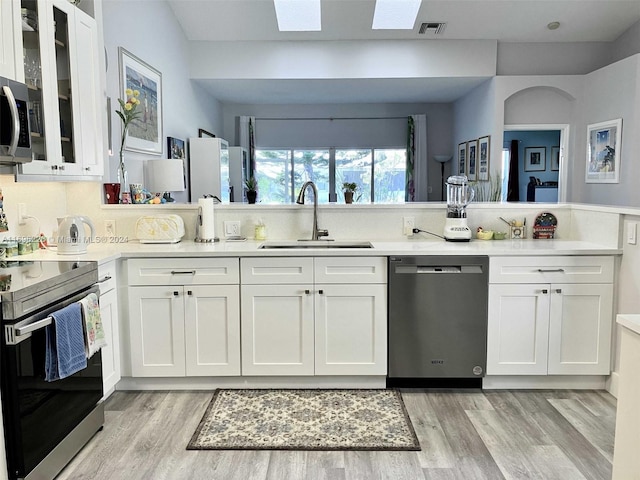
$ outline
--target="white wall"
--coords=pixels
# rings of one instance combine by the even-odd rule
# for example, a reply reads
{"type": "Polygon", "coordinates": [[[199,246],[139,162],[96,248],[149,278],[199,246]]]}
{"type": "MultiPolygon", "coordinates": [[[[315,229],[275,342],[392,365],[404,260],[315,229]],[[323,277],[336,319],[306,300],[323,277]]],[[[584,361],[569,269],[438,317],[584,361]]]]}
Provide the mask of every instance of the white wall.
{"type": "Polygon", "coordinates": [[[640,21],[633,25],[617,39],[613,43],[612,48],[611,61],[617,61],[640,52],[640,21]]]}
{"type": "MultiPolygon", "coordinates": [[[[455,151],[452,147],[452,127],[453,109],[451,104],[339,104],[311,105],[272,105],[224,104],[223,108],[224,124],[224,138],[228,140],[231,145],[238,145],[238,117],[242,115],[252,115],[258,118],[294,118],[298,117],[315,118],[329,118],[333,117],[362,118],[406,117],[410,115],[424,113],[427,117],[428,185],[432,187],[432,192],[429,196],[429,200],[440,200],[440,166],[433,159],[433,155],[440,154],[448,154],[453,155],[455,151]]],[[[260,128],[266,124],[258,119],[256,129],[256,136],[260,138],[260,128]]],[[[445,175],[449,174],[452,162],[445,164],[445,175]]],[[[406,129],[405,134],[399,145],[404,146],[406,142],[406,129]]],[[[399,120],[393,120],[396,131],[399,120]]],[[[374,137],[369,145],[375,145],[374,137]]],[[[361,138],[362,142],[366,142],[366,138],[361,138]]],[[[376,135],[372,129],[371,135],[376,135]]]]}
{"type": "MultiPolygon", "coordinates": [[[[143,160],[152,160],[156,158],[167,158],[167,136],[185,139],[197,135],[198,127],[210,131],[219,131],[222,127],[222,110],[219,102],[189,79],[189,43],[166,2],[133,0],[108,0],[103,3],[104,39],[108,62],[106,78],[108,95],[112,98],[112,140],[114,155],[106,168],[105,181],[115,181],[121,133],[121,122],[115,113],[118,106],[117,98],[121,98],[118,47],[122,47],[161,72],[162,78],[163,131],[162,136],[163,156],[155,156],[132,152],[126,152],[126,162],[131,182],[143,182],[143,160]]],[[[187,201],[186,191],[173,195],[177,200],[187,201]]]]}

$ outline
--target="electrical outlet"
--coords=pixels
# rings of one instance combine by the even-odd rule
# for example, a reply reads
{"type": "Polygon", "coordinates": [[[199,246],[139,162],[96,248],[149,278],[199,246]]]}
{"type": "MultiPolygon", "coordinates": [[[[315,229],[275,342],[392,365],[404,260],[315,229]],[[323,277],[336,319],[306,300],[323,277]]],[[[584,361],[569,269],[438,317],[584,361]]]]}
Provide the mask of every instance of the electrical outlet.
{"type": "Polygon", "coordinates": [[[26,204],[24,203],[19,203],[17,204],[18,210],[18,225],[22,225],[26,224],[26,217],[25,219],[26,213],[26,204]]]}
{"type": "Polygon", "coordinates": [[[110,237],[115,237],[116,235],[116,229],[115,220],[104,220],[104,224],[105,236],[110,237]]]}
{"type": "Polygon", "coordinates": [[[241,236],[241,221],[224,221],[224,227],[225,237],[236,237],[241,236]]]}
{"type": "Polygon", "coordinates": [[[415,228],[415,218],[413,217],[403,217],[403,234],[407,236],[413,236],[413,228],[415,228]]]}
{"type": "Polygon", "coordinates": [[[633,222],[629,222],[627,226],[627,243],[633,245],[637,244],[637,223],[633,222]]]}

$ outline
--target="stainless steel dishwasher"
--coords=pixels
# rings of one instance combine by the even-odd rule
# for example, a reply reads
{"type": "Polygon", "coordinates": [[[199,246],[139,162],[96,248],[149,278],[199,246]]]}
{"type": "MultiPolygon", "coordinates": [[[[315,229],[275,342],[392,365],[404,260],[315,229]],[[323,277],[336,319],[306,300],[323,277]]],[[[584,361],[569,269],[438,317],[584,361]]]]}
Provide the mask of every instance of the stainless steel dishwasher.
{"type": "Polygon", "coordinates": [[[393,256],[389,258],[388,307],[388,386],[438,386],[481,387],[481,380],[486,368],[487,311],[488,307],[488,256],[393,256]]]}

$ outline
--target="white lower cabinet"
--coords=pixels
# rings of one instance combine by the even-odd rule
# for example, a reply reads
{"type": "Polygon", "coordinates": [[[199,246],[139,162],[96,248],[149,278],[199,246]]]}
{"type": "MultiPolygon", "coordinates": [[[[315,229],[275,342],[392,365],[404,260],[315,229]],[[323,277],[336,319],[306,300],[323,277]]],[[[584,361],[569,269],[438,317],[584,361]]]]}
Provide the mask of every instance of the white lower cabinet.
{"type": "Polygon", "coordinates": [[[164,278],[166,282],[179,284],[146,286],[133,284],[128,287],[129,327],[131,354],[131,372],[134,377],[226,376],[240,375],[240,348],[238,265],[237,259],[182,259],[180,268],[170,267],[173,259],[153,259],[131,261],[128,267],[130,282],[147,281],[152,284],[164,278]],[[227,272],[217,276],[214,281],[209,273],[213,270],[227,272]],[[213,285],[197,284],[204,281],[230,283],[213,285]],[[141,276],[139,272],[147,272],[147,276],[141,276]]]}
{"type": "Polygon", "coordinates": [[[487,344],[487,375],[608,375],[610,371],[610,360],[613,305],[613,257],[571,257],[564,266],[560,257],[551,265],[539,265],[532,262],[528,273],[519,270],[525,268],[522,259],[498,259],[499,266],[492,263],[492,282],[489,288],[488,335],[487,344]],[[540,283],[497,283],[507,278],[494,271],[507,272],[511,282],[517,275],[533,280],[540,280],[540,283]],[[546,279],[554,280],[564,278],[576,283],[542,283],[546,279]],[[604,283],[587,283],[595,278],[604,283]]]}
{"type": "Polygon", "coordinates": [[[99,266],[100,307],[101,319],[107,345],[101,349],[103,381],[103,389],[105,396],[109,396],[121,378],[118,302],[116,269],[115,260],[99,266]]]}
{"type": "Polygon", "coordinates": [[[241,260],[242,280],[242,375],[387,375],[387,356],[386,259],[381,257],[339,257],[289,258],[249,258],[241,260]],[[301,281],[295,284],[289,283],[296,280],[301,281]]]}

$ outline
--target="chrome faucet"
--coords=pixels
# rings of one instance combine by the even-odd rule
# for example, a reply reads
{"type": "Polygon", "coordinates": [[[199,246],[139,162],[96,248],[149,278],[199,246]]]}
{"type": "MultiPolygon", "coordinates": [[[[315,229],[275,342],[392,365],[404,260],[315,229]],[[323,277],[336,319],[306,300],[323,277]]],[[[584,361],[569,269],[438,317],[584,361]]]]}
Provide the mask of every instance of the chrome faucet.
{"type": "Polygon", "coordinates": [[[296,201],[297,204],[304,205],[305,194],[307,187],[311,186],[312,188],[314,199],[313,222],[313,227],[312,236],[311,240],[317,240],[323,236],[328,236],[329,234],[328,230],[322,230],[318,229],[317,215],[318,203],[318,193],[317,189],[315,185],[312,181],[308,181],[303,184],[296,201]]]}

